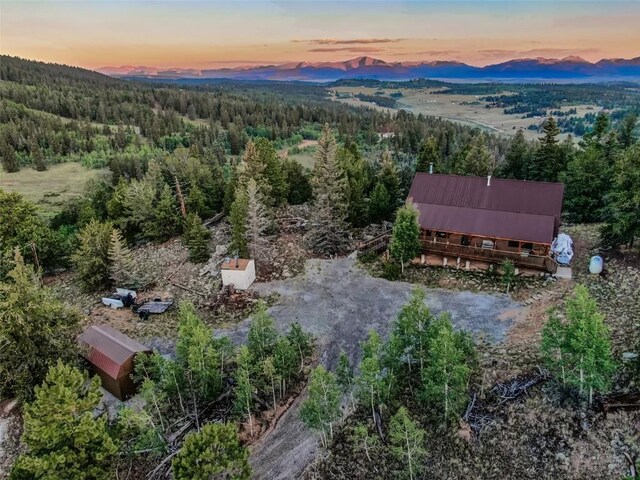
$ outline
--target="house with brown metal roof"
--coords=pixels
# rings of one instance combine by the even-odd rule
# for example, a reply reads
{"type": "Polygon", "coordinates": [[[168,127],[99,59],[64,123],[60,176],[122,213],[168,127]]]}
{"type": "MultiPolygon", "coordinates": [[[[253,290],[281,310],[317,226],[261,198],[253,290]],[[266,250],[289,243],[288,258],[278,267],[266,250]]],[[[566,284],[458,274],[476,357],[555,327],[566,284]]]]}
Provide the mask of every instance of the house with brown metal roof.
{"type": "Polygon", "coordinates": [[[95,325],[86,329],[78,338],[82,356],[88,361],[92,368],[101,378],[103,387],[119,399],[124,400],[135,393],[136,387],[131,376],[133,372],[135,356],[140,353],[150,353],[150,349],[125,335],[108,325],[95,325]]]}
{"type": "Polygon", "coordinates": [[[564,187],[561,183],[541,182],[439,174],[417,173],[413,181],[407,200],[418,210],[423,250],[422,263],[430,259],[446,265],[454,264],[460,268],[483,267],[493,264],[499,264],[504,260],[511,260],[517,268],[543,270],[555,272],[557,265],[551,256],[551,245],[559,229],[564,187]]]}

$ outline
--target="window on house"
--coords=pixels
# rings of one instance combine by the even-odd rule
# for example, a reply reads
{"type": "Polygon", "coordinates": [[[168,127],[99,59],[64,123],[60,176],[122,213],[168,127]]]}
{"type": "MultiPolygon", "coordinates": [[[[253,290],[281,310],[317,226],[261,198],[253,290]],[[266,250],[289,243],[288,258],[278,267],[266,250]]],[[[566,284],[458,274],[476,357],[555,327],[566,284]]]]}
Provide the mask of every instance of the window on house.
{"type": "Polygon", "coordinates": [[[522,245],[522,249],[525,250],[532,250],[533,248],[533,244],[531,243],[523,243],[522,245]]]}
{"type": "Polygon", "coordinates": [[[519,246],[519,242],[517,241],[508,241],[508,247],[513,248],[518,248],[519,246]]]}
{"type": "Polygon", "coordinates": [[[446,238],[447,234],[446,232],[442,232],[438,231],[437,233],[436,231],[436,236],[442,238],[446,238]]]}
{"type": "Polygon", "coordinates": [[[461,239],[461,245],[468,246],[469,246],[471,242],[471,238],[468,236],[462,236],[461,239]]]}

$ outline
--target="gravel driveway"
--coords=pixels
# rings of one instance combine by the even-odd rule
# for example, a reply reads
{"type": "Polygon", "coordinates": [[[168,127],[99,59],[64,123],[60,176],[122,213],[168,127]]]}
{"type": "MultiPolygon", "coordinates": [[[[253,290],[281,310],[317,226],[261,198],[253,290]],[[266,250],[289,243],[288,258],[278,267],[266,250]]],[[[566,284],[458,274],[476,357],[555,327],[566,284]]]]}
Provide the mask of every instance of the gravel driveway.
{"type": "MultiPolygon", "coordinates": [[[[385,336],[400,307],[407,301],[415,285],[372,277],[349,259],[333,260],[311,260],[307,262],[304,275],[290,279],[258,284],[253,287],[262,294],[278,293],[282,298],[269,309],[279,330],[285,331],[292,322],[300,322],[304,330],[316,336],[321,363],[333,370],[341,350],[344,349],[354,362],[358,360],[359,351],[358,344],[366,337],[369,330],[375,329],[385,336]]],[[[255,478],[272,480],[299,478],[302,471],[313,459],[317,446],[317,438],[303,426],[297,415],[304,393],[281,418],[275,429],[253,448],[251,458],[255,478]]],[[[428,305],[435,314],[446,310],[450,312],[454,325],[492,342],[500,342],[504,337],[523,307],[508,296],[434,289],[426,289],[428,305]]],[[[246,336],[250,320],[246,320],[229,330],[216,332],[239,342],[246,336]]]]}
{"type": "MultiPolygon", "coordinates": [[[[343,348],[354,362],[359,359],[359,343],[366,337],[369,330],[375,329],[385,337],[398,311],[408,299],[415,285],[402,282],[393,282],[369,276],[367,272],[357,267],[352,259],[312,260],[307,262],[304,275],[290,279],[255,285],[254,288],[262,294],[277,293],[282,297],[269,311],[275,319],[277,328],[284,332],[292,322],[299,321],[305,331],[312,333],[316,338],[321,362],[330,369],[334,368],[340,352],[343,348]]],[[[523,307],[508,296],[434,289],[426,289],[428,305],[435,315],[445,310],[450,312],[454,325],[490,342],[501,342],[514,320],[521,312],[523,307]]],[[[254,447],[251,457],[255,478],[272,480],[298,478],[303,469],[313,460],[318,440],[298,420],[299,399],[280,420],[274,431],[254,447]]],[[[245,320],[230,330],[217,332],[238,341],[245,337],[248,330],[249,320],[245,320]]]]}

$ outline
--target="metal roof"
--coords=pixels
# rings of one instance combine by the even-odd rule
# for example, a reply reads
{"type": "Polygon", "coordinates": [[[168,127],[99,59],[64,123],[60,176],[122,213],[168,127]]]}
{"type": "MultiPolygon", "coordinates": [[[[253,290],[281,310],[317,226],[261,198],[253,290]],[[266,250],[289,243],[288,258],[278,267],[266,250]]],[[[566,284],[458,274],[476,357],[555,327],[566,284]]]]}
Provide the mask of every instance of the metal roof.
{"type": "Polygon", "coordinates": [[[87,348],[87,350],[84,355],[89,362],[106,373],[111,377],[115,379],[119,378],[121,375],[130,373],[127,371],[122,371],[129,368],[128,363],[136,353],[150,351],[150,349],[118,331],[108,325],[94,325],[85,330],[78,338],[79,344],[87,348]]]}
{"type": "Polygon", "coordinates": [[[489,183],[487,177],[475,177],[418,173],[414,178],[408,198],[419,209],[419,222],[422,228],[427,229],[539,243],[551,243],[557,232],[561,211],[564,186],[559,183],[496,179],[492,178],[489,183]]]}

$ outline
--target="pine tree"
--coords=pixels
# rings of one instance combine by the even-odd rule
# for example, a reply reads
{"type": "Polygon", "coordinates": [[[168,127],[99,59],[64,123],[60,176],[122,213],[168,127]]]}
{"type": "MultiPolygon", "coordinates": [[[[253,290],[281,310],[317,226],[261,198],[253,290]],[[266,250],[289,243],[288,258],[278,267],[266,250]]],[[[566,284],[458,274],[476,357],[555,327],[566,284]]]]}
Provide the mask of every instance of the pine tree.
{"type": "Polygon", "coordinates": [[[348,242],[348,234],[346,222],[348,203],[347,199],[348,185],[336,158],[336,142],[327,124],[325,125],[318,144],[312,182],[315,200],[311,212],[311,221],[312,227],[309,233],[309,242],[313,250],[323,255],[332,255],[344,250],[348,242]]]}
{"type": "Polygon", "coordinates": [[[263,198],[271,205],[273,204],[273,194],[271,186],[266,175],[267,167],[264,156],[260,154],[254,142],[251,140],[246,144],[243,158],[244,171],[243,169],[240,179],[240,183],[246,188],[249,179],[255,179],[263,198]]]}
{"type": "Polygon", "coordinates": [[[637,135],[636,130],[638,122],[638,113],[628,113],[624,118],[620,124],[619,129],[618,138],[621,148],[625,149],[630,147],[632,145],[637,141],[637,135]]]}
{"type": "Polygon", "coordinates": [[[202,191],[195,183],[189,190],[189,192],[186,198],[186,204],[187,212],[194,213],[202,218],[206,218],[210,212],[206,204],[206,199],[202,191]]]}
{"type": "Polygon", "coordinates": [[[610,169],[604,156],[602,150],[591,144],[586,149],[579,152],[569,163],[566,171],[562,174],[561,179],[565,185],[564,206],[572,221],[580,223],[596,222],[604,218],[604,200],[610,188],[610,169]]]}
{"type": "Polygon", "coordinates": [[[0,379],[0,398],[17,397],[22,400],[30,399],[33,391],[33,387],[43,381],[49,367],[55,364],[56,360],[72,361],[76,360],[77,346],[75,340],[82,317],[79,311],[68,307],[58,300],[50,290],[42,285],[32,267],[27,266],[16,248],[13,268],[9,273],[6,282],[0,284],[0,379]]]}
{"type": "Polygon", "coordinates": [[[540,140],[541,145],[534,155],[529,172],[529,179],[547,181],[556,181],[560,172],[564,170],[565,162],[562,149],[558,142],[557,136],[561,133],[557,125],[555,118],[551,116],[545,121],[543,129],[544,135],[540,140]]]}
{"type": "Polygon", "coordinates": [[[258,138],[255,143],[256,149],[261,162],[264,166],[264,177],[269,185],[270,197],[262,199],[267,206],[278,206],[283,204],[287,198],[289,187],[284,169],[283,168],[283,163],[273,145],[270,141],[265,138],[258,138]]]}
{"type": "Polygon", "coordinates": [[[398,169],[394,162],[390,150],[385,150],[382,155],[380,165],[380,169],[377,176],[379,182],[383,184],[389,196],[389,216],[393,215],[400,200],[400,181],[398,169]]]}
{"type": "Polygon", "coordinates": [[[226,216],[230,214],[232,205],[235,199],[239,183],[239,177],[238,168],[234,163],[228,168],[228,172],[224,179],[223,206],[223,212],[226,216]]]}
{"type": "Polygon", "coordinates": [[[312,197],[312,188],[310,183],[309,176],[302,165],[294,160],[286,159],[283,163],[283,169],[285,174],[288,187],[288,193],[287,200],[290,205],[298,205],[308,202],[312,197]]]}
{"type": "Polygon", "coordinates": [[[208,229],[202,224],[202,220],[195,214],[189,213],[185,222],[185,225],[183,237],[183,242],[187,247],[189,251],[189,258],[192,262],[199,263],[205,262],[210,257],[210,251],[209,242],[211,237],[208,229]]]}
{"type": "Polygon", "coordinates": [[[319,365],[311,371],[307,399],[302,403],[300,411],[300,416],[303,422],[309,428],[320,431],[323,445],[327,446],[329,439],[333,437],[333,423],[341,417],[340,408],[340,403],[341,393],[335,375],[325,370],[323,366],[319,365]]]}
{"type": "Polygon", "coordinates": [[[391,419],[389,426],[390,448],[393,455],[406,469],[403,473],[408,476],[410,480],[421,477],[420,473],[423,467],[427,452],[424,446],[425,442],[426,432],[419,427],[411,418],[405,407],[401,407],[391,419]]]}
{"type": "Polygon", "coordinates": [[[590,295],[586,287],[581,285],[576,287],[574,296],[566,301],[566,324],[562,324],[553,314],[542,332],[542,349],[548,365],[553,371],[560,373],[565,384],[577,388],[580,395],[585,396],[592,402],[594,391],[606,392],[611,385],[612,377],[616,367],[612,356],[610,334],[604,323],[604,317],[598,310],[597,303],[590,295]]]}
{"type": "Polygon", "coordinates": [[[109,222],[102,223],[93,219],[79,233],[79,240],[80,244],[73,256],[72,259],[77,271],[77,276],[83,288],[88,291],[101,289],[110,285],[109,260],[109,247],[113,230],[113,225],[109,222]]]}
{"type": "Polygon", "coordinates": [[[241,445],[235,424],[231,423],[220,424],[213,423],[205,425],[199,432],[192,432],[186,436],[182,446],[172,462],[173,475],[176,480],[208,480],[214,478],[228,478],[234,480],[249,480],[251,476],[251,468],[249,462],[249,450],[241,445]]]}
{"type": "Polygon", "coordinates": [[[418,213],[413,206],[408,205],[398,210],[392,232],[392,236],[389,248],[391,256],[400,262],[403,274],[405,264],[421,252],[420,233],[420,228],[418,224],[418,213]]]}
{"type": "Polygon", "coordinates": [[[147,179],[135,180],[128,182],[123,180],[118,184],[108,205],[109,215],[126,238],[133,239],[136,235],[147,236],[149,231],[153,231],[153,225],[154,205],[157,193],[155,185],[147,179]]]}
{"type": "Polygon", "coordinates": [[[345,148],[339,149],[338,156],[340,165],[344,172],[348,183],[348,222],[355,226],[365,226],[368,222],[368,214],[365,193],[369,183],[368,168],[366,163],[361,157],[354,143],[349,149],[345,148]]]}
{"type": "Polygon", "coordinates": [[[528,170],[531,159],[530,156],[530,150],[524,135],[524,131],[520,128],[511,141],[505,157],[505,164],[500,168],[499,173],[501,177],[518,179],[523,180],[528,178],[528,170]]]}
{"type": "Polygon", "coordinates": [[[416,172],[429,172],[433,165],[433,173],[444,173],[443,164],[437,141],[434,137],[431,136],[425,140],[420,151],[417,162],[416,172]]]}
{"type": "Polygon", "coordinates": [[[0,142],[0,157],[2,161],[2,165],[5,172],[10,173],[16,172],[20,170],[18,163],[16,154],[14,148],[3,139],[0,142]]]}
{"type": "Polygon", "coordinates": [[[136,272],[137,268],[133,258],[132,253],[127,246],[119,230],[113,229],[111,234],[108,252],[109,266],[109,277],[116,286],[124,288],[136,288],[140,287],[142,282],[136,272]]]}
{"type": "Polygon", "coordinates": [[[625,243],[628,248],[633,248],[635,239],[640,235],[640,189],[640,144],[634,144],[621,155],[616,163],[614,180],[610,195],[606,199],[605,214],[606,222],[601,231],[602,240],[606,245],[616,247],[625,243]]]}
{"type": "Polygon", "coordinates": [[[150,237],[156,240],[164,241],[177,234],[181,233],[182,225],[178,211],[178,206],[173,193],[169,185],[165,183],[162,188],[160,196],[153,213],[153,220],[149,225],[147,233],[150,237]]]}
{"type": "Polygon", "coordinates": [[[392,210],[391,203],[391,199],[383,183],[377,182],[370,196],[368,209],[369,217],[372,222],[380,222],[384,220],[389,220],[392,210]]]}
{"type": "Polygon", "coordinates": [[[491,156],[488,150],[483,135],[476,135],[472,140],[468,151],[464,159],[463,170],[462,174],[477,176],[487,176],[493,168],[491,156]]]}
{"type": "Polygon", "coordinates": [[[106,415],[96,416],[95,412],[102,397],[99,377],[95,377],[87,384],[87,375],[76,369],[60,362],[50,368],[41,387],[36,387],[35,401],[25,406],[22,442],[27,446],[27,452],[18,457],[9,478],[13,480],[24,480],[38,478],[56,478],[72,480],[105,479],[112,478],[113,459],[118,450],[118,442],[110,435],[106,415]]]}
{"type": "Polygon", "coordinates": [[[47,167],[45,162],[45,158],[43,153],[39,146],[35,142],[31,149],[33,168],[37,171],[46,171],[47,167]]]}
{"type": "Polygon", "coordinates": [[[247,184],[247,208],[246,225],[247,247],[251,258],[255,259],[266,260],[268,242],[264,235],[268,227],[267,211],[264,205],[263,200],[255,179],[251,178],[247,184]]]}
{"type": "Polygon", "coordinates": [[[12,193],[6,192],[0,188],[0,281],[4,278],[11,268],[11,260],[14,256],[15,247],[19,248],[28,263],[33,265],[37,268],[59,265],[63,253],[56,235],[39,214],[35,205],[27,201],[18,193],[12,193]]]}
{"type": "Polygon", "coordinates": [[[247,237],[248,200],[248,196],[245,188],[239,185],[235,193],[235,199],[231,207],[229,218],[231,226],[231,236],[230,251],[235,252],[241,257],[249,257],[247,237]]]}
{"type": "Polygon", "coordinates": [[[594,124],[594,126],[591,131],[586,133],[583,137],[583,141],[585,145],[601,145],[604,140],[606,133],[609,131],[610,125],[609,117],[606,113],[601,111],[597,115],[594,124]]]}
{"type": "Polygon", "coordinates": [[[422,399],[425,404],[438,413],[436,415],[442,419],[445,424],[456,421],[467,402],[467,385],[471,371],[467,363],[467,354],[461,346],[461,342],[454,330],[448,315],[444,314],[431,324],[430,340],[426,365],[422,372],[422,399]]]}

